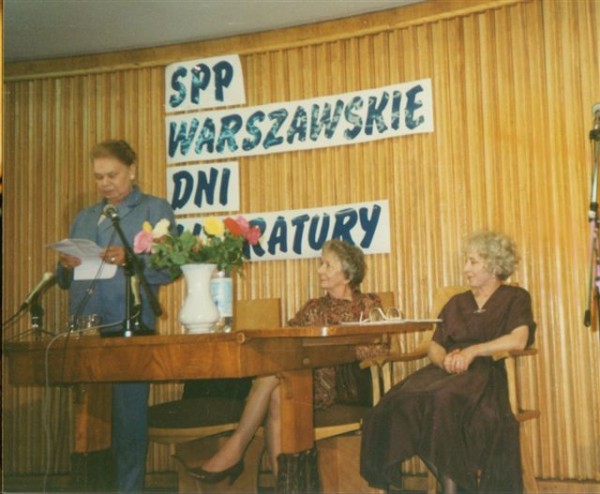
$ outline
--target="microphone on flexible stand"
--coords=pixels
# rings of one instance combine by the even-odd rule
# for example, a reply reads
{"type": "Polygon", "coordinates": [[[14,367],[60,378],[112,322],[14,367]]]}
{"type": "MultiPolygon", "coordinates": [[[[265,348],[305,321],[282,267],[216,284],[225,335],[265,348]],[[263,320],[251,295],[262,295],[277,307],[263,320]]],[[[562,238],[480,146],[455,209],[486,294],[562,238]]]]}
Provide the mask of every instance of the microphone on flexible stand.
{"type": "Polygon", "coordinates": [[[45,332],[43,328],[43,320],[44,310],[39,302],[39,298],[44,290],[56,283],[56,276],[50,272],[45,272],[40,281],[28,295],[22,304],[18,312],[19,313],[29,307],[31,318],[31,328],[35,333],[38,338],[42,332],[45,332]]]}
{"type": "Polygon", "coordinates": [[[112,220],[118,219],[118,213],[117,208],[113,205],[109,203],[103,209],[103,214],[108,218],[112,220]]]}
{"type": "MultiPolygon", "coordinates": [[[[584,315],[584,326],[589,327],[592,321],[592,305],[594,298],[600,312],[600,245],[599,238],[598,201],[597,197],[598,189],[598,181],[600,170],[600,102],[598,102],[592,106],[593,123],[593,127],[589,134],[589,138],[592,143],[592,175],[590,199],[588,218],[590,225],[590,264],[588,284],[587,305],[584,315]]],[[[600,326],[600,317],[597,318],[600,326]]]]}
{"type": "Polygon", "coordinates": [[[141,322],[141,300],[137,286],[138,281],[144,290],[153,313],[157,316],[162,315],[162,310],[144,275],[144,266],[142,261],[138,259],[123,232],[120,226],[120,220],[117,209],[114,205],[109,203],[104,206],[103,210],[103,214],[112,221],[114,227],[120,239],[126,254],[126,259],[124,268],[125,274],[128,279],[126,287],[126,318],[123,329],[124,336],[131,336],[135,334],[150,334],[154,332],[144,328],[141,322]],[[134,291],[134,285],[132,282],[134,277],[137,278],[134,291]]]}
{"type": "Polygon", "coordinates": [[[52,272],[47,272],[43,274],[43,275],[41,280],[27,296],[23,303],[21,305],[19,312],[29,307],[41,294],[44,289],[53,285],[56,281],[56,277],[52,272]]]}
{"type": "Polygon", "coordinates": [[[592,106],[592,114],[594,118],[594,122],[593,127],[589,135],[590,140],[600,141],[600,102],[598,102],[592,106]]]}

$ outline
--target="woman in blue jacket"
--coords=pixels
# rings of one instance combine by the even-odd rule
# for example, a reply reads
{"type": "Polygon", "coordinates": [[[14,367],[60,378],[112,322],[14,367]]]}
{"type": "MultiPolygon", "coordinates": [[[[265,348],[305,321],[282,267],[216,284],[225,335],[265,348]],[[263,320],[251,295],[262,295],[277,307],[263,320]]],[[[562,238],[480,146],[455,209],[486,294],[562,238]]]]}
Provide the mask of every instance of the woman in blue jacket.
{"type": "MultiPolygon", "coordinates": [[[[111,205],[115,208],[124,237],[132,246],[134,237],[141,229],[144,221],[148,221],[153,225],[164,218],[169,220],[174,229],[175,223],[173,211],[166,200],[142,193],[135,183],[137,168],[135,151],[124,140],[108,140],[95,145],[90,154],[97,187],[103,199],[79,212],[71,228],[70,237],[91,240],[103,248],[101,255],[103,263],[116,266],[116,273],[111,278],[74,279],[74,269],[82,263],[80,258],[61,253],[57,270],[59,286],[70,290],[70,315],[98,314],[102,320],[102,336],[122,335],[127,314],[126,299],[126,251],[111,219],[106,217],[104,213],[106,206],[111,205]]],[[[119,492],[142,492],[147,448],[147,405],[149,383],[130,383],[113,384],[112,447],[117,469],[117,483],[119,492]]],[[[172,280],[167,270],[156,270],[144,264],[143,273],[149,287],[156,297],[158,286],[172,280]]],[[[146,330],[154,330],[155,317],[144,290],[140,290],[141,302],[141,322],[146,330]]],[[[145,263],[144,256],[139,256],[140,262],[145,263]]]]}

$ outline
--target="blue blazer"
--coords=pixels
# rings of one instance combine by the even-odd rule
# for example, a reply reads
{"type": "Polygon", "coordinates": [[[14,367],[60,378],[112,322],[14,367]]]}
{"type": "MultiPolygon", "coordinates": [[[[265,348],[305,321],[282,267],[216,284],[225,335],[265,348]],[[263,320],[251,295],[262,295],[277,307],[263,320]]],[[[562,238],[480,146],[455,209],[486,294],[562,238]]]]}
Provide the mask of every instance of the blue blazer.
{"type": "MultiPolygon", "coordinates": [[[[122,329],[122,323],[126,317],[125,294],[127,278],[122,267],[118,267],[115,276],[109,279],[95,280],[73,280],[73,271],[64,268],[58,263],[57,276],[59,286],[70,289],[69,309],[71,315],[99,314],[102,318],[101,325],[115,323],[114,328],[109,328],[102,333],[113,331],[118,334],[122,329]]],[[[142,193],[139,188],[135,187],[132,191],[118,206],[119,223],[126,239],[132,247],[135,235],[141,230],[144,221],[149,221],[153,226],[160,220],[166,217],[171,223],[171,227],[175,232],[175,219],[172,209],[166,200],[142,193]]],[[[110,219],[106,218],[99,222],[107,202],[104,198],[99,202],[79,212],[75,219],[70,232],[70,238],[80,238],[92,240],[105,249],[110,245],[123,246],[122,242],[110,219]]],[[[156,296],[159,285],[168,283],[171,279],[168,270],[157,270],[149,267],[148,255],[140,255],[140,259],[144,264],[144,275],[152,291],[156,296]]],[[[142,302],[142,321],[148,329],[154,329],[155,319],[144,290],[140,287],[142,302]]]]}

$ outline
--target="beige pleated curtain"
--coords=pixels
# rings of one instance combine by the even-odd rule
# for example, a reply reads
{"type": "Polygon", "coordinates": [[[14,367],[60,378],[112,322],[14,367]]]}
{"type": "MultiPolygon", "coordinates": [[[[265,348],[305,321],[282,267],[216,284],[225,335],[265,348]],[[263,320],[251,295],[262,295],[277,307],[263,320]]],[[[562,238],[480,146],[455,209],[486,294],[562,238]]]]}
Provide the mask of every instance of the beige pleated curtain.
{"type": "MultiPolygon", "coordinates": [[[[432,78],[435,132],[349,146],[240,158],[241,213],[280,211],[389,199],[392,253],[368,256],[369,270],[362,289],[369,291],[394,291],[408,317],[428,316],[436,286],[462,283],[461,238],[477,228],[494,228],[512,235],[522,250],[522,264],[513,279],[532,293],[538,329],[539,357],[520,368],[529,381],[522,401],[542,411],[541,419],[530,424],[535,471],[538,478],[600,482],[600,417],[599,340],[596,321],[591,329],[583,325],[589,269],[589,227],[587,219],[591,182],[591,106],[600,100],[600,2],[592,0],[471,1],[459,0],[430,2],[344,20],[248,36],[148,50],[7,65],[4,74],[3,320],[10,316],[44,272],[53,270],[57,256],[45,246],[66,236],[76,211],[98,199],[86,153],[95,142],[112,137],[125,138],[139,151],[139,184],[149,193],[165,197],[164,68],[172,62],[228,54],[241,55],[248,106],[313,98],[426,78],[432,78]]],[[[3,373],[3,474],[66,472],[72,439],[71,412],[72,391],[65,389],[44,389],[12,387],[3,373]]],[[[237,298],[282,297],[286,320],[309,298],[319,295],[316,260],[249,263],[237,285],[237,298]]],[[[157,326],[160,334],[181,333],[177,318],[184,284],[180,280],[162,291],[160,298],[165,314],[157,326]]],[[[44,295],[47,328],[65,329],[68,297],[55,288],[44,295]]],[[[165,447],[152,445],[148,460],[149,473],[174,469],[165,447]]],[[[178,398],[181,384],[153,385],[152,403],[178,398]]],[[[5,340],[28,328],[27,316],[3,332],[5,340]]],[[[405,349],[415,345],[419,337],[408,336],[399,342],[405,349]]],[[[421,467],[413,461],[406,469],[417,473],[421,467]]]]}

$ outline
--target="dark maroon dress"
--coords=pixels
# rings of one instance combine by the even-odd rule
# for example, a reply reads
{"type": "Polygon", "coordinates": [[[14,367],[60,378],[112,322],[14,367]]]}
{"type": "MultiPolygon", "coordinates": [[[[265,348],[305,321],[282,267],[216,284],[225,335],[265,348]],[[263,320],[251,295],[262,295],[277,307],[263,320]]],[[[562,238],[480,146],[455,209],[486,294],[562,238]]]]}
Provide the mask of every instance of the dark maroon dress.
{"type": "MultiPolygon", "coordinates": [[[[440,475],[448,476],[462,488],[470,492],[522,492],[518,425],[510,409],[504,361],[494,362],[491,357],[479,357],[474,360],[466,372],[452,375],[432,364],[421,369],[393,387],[364,420],[361,455],[361,474],[371,485],[383,488],[393,485],[401,486],[401,462],[417,454],[428,464],[435,466],[440,475]],[[478,469],[481,473],[479,486],[477,480],[478,469]]],[[[513,286],[502,285],[492,294],[480,312],[471,290],[452,297],[439,315],[442,320],[432,338],[448,351],[495,339],[523,325],[529,327],[529,345],[533,343],[536,325],[533,320],[530,295],[526,290],[513,286]]]]}

